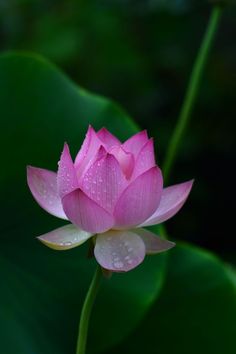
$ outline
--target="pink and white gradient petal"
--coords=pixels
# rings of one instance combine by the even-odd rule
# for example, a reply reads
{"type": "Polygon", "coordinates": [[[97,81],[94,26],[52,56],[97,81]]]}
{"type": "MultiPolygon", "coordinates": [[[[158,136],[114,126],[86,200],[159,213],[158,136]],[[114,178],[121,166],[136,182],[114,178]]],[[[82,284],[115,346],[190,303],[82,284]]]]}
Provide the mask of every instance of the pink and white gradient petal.
{"type": "Polygon", "coordinates": [[[171,186],[163,189],[160,203],[157,209],[153,214],[153,215],[140,225],[140,227],[153,225],[161,223],[169,219],[177,213],[181,209],[187,198],[191,190],[193,184],[193,180],[190,181],[171,186]]]}
{"type": "Polygon", "coordinates": [[[161,170],[156,166],[155,166],[142,174],[133,181],[128,186],[122,193],[116,205],[114,210],[115,226],[116,229],[123,229],[129,227],[133,227],[140,224],[150,217],[157,208],[159,204],[162,193],[163,184],[163,180],[161,170]]]}
{"type": "Polygon", "coordinates": [[[57,188],[57,173],[44,169],[28,166],[27,169],[27,179],[28,185],[33,196],[40,206],[49,213],[59,218],[67,220],[67,217],[64,212],[57,188]]]}
{"type": "Polygon", "coordinates": [[[37,238],[43,243],[50,248],[54,249],[55,250],[67,250],[78,246],[85,242],[90,238],[94,235],[93,234],[80,229],[75,226],[71,224],[64,226],[52,231],[38,237],[37,238]]]}
{"type": "Polygon", "coordinates": [[[146,130],[142,131],[137,133],[123,143],[122,146],[126,152],[131,152],[134,156],[136,158],[144,144],[148,141],[148,137],[147,132],[146,130]]]}
{"type": "Polygon", "coordinates": [[[153,233],[148,230],[140,228],[139,228],[132,230],[132,231],[139,235],[142,239],[145,245],[146,250],[146,254],[154,254],[163,252],[168,250],[174,247],[175,243],[162,238],[153,233]]]}
{"type": "Polygon", "coordinates": [[[127,185],[127,182],[121,170],[120,166],[118,162],[114,156],[110,154],[106,154],[105,156],[99,159],[93,163],[84,175],[80,186],[83,191],[93,200],[99,205],[109,212],[112,213],[115,205],[121,193],[127,185]]]}
{"type": "Polygon", "coordinates": [[[63,152],[62,152],[60,160],[58,164],[57,181],[58,188],[58,192],[61,198],[67,194],[78,188],[78,182],[75,169],[74,166],[70,153],[68,145],[65,142],[64,147],[63,152]]]}
{"type": "Polygon", "coordinates": [[[111,133],[104,127],[97,132],[97,136],[101,141],[104,145],[107,151],[108,151],[114,146],[120,146],[121,144],[121,142],[111,133]]]}
{"type": "Polygon", "coordinates": [[[143,240],[139,236],[132,232],[124,230],[121,231],[111,230],[105,233],[97,235],[96,243],[94,251],[95,258],[102,267],[108,270],[115,272],[126,272],[136,267],[144,260],[145,254],[145,246],[143,240]]]}
{"type": "Polygon", "coordinates": [[[66,215],[71,222],[79,227],[83,230],[93,233],[100,233],[104,232],[108,230],[113,227],[114,221],[113,216],[109,213],[103,208],[85,194],[81,189],[78,189],[65,196],[62,200],[63,207],[66,215]]]}

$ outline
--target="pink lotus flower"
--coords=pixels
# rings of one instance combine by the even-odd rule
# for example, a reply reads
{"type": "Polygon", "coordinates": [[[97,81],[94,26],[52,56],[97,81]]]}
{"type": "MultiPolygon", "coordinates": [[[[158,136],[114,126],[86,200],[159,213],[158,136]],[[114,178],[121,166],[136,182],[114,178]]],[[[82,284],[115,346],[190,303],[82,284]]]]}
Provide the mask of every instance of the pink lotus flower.
{"type": "Polygon", "coordinates": [[[145,254],[152,254],[164,251],[173,247],[174,243],[160,238],[142,227],[161,223],[170,218],[180,210],[189,195],[193,180],[163,189],[163,180],[160,168],[156,165],[154,153],[153,140],[148,138],[146,131],[140,132],[133,136],[122,144],[117,138],[104,128],[96,133],[93,128],[89,127],[86,137],[73,163],[67,143],[64,146],[57,173],[47,170],[29,166],[27,170],[28,185],[34,197],[41,207],[51,214],[63,219],[68,220],[72,223],[38,237],[47,246],[57,250],[66,250],[77,246],[94,236],[95,243],[94,254],[98,262],[103,268],[116,272],[128,271],[136,267],[144,260],[145,254]]]}

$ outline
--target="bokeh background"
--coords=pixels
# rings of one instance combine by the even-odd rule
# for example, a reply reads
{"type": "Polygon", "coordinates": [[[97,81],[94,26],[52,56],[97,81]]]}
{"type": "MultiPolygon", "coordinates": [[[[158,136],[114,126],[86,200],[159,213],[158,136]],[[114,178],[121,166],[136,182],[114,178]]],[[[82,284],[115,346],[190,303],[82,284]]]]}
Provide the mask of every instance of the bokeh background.
{"type": "MultiPolygon", "coordinates": [[[[148,129],[149,134],[155,137],[158,161],[162,163],[181,105],[191,69],[206,26],[211,6],[207,0],[111,0],[0,0],[0,51],[13,50],[32,51],[41,54],[56,64],[76,82],[93,92],[112,98],[121,104],[142,128],[148,129]]],[[[235,162],[235,138],[236,58],[236,8],[232,5],[225,9],[218,34],[205,71],[198,100],[192,119],[182,143],[181,150],[171,177],[171,182],[177,182],[194,177],[196,180],[193,192],[184,213],[168,224],[169,231],[174,233],[174,237],[190,241],[213,250],[225,258],[234,261],[234,248],[236,244],[234,234],[235,162]]]]}
{"type": "MultiPolygon", "coordinates": [[[[35,241],[35,235],[41,234],[59,226],[61,222],[39,209],[26,186],[25,164],[54,169],[64,141],[69,141],[73,157],[82,140],[88,124],[87,112],[96,128],[105,123],[119,136],[127,137],[136,130],[125,114],[114,105],[88,93],[93,92],[117,101],[142,129],[146,129],[155,140],[158,163],[162,166],[170,139],[182,104],[191,70],[207,24],[213,0],[45,0],[0,0],[0,52],[19,51],[39,54],[55,64],[66,76],[61,75],[55,68],[36,55],[4,56],[0,57],[1,167],[1,229],[0,268],[1,289],[0,294],[0,354],[45,354],[74,352],[80,309],[96,263],[86,258],[87,244],[67,252],[54,252],[35,241]],[[71,81],[85,88],[88,92],[81,91],[71,81]]],[[[236,37],[236,8],[233,3],[225,8],[218,32],[202,79],[200,91],[190,123],[182,142],[169,184],[195,178],[195,184],[184,210],[166,224],[171,239],[189,241],[190,245],[177,242],[177,247],[168,253],[154,257],[148,257],[142,265],[132,272],[113,276],[111,281],[104,281],[94,309],[90,331],[89,353],[99,353],[126,338],[119,346],[108,349],[109,353],[168,353],[185,354],[192,353],[235,354],[235,273],[232,265],[236,263],[234,227],[235,211],[235,163],[236,37]],[[204,247],[220,256],[224,262],[203,250],[190,246],[191,244],[204,247]]]]}

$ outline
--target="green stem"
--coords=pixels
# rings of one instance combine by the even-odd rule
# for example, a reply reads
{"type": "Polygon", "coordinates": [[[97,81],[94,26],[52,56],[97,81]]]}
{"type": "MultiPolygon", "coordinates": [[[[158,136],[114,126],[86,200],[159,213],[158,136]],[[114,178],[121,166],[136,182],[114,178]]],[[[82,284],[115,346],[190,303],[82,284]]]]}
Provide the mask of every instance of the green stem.
{"type": "Polygon", "coordinates": [[[87,338],[89,322],[90,317],[92,308],[96,297],[101,280],[102,276],[102,271],[100,267],[98,266],[96,270],[91,283],[84,302],[81,314],[79,327],[77,345],[76,354],[85,354],[87,338]]]}
{"type": "Polygon", "coordinates": [[[200,82],[212,44],[216,34],[222,12],[223,7],[216,4],[213,8],[205,34],[193,67],[183,104],[180,113],[177,123],[172,136],[170,142],[164,162],[163,171],[165,181],[167,181],[169,177],[171,169],[174,163],[180,143],[191,115],[197,95],[199,91],[200,82]]]}

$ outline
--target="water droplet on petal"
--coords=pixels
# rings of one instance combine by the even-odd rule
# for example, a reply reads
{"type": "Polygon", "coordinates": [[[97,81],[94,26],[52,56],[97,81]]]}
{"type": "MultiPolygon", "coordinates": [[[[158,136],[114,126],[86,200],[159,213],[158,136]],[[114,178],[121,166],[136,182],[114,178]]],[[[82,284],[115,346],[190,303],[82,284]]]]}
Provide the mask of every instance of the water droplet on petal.
{"type": "Polygon", "coordinates": [[[69,246],[72,245],[72,242],[70,241],[67,241],[63,242],[64,247],[65,246],[69,246]]]}
{"type": "Polygon", "coordinates": [[[114,267],[118,269],[122,268],[124,266],[123,262],[119,261],[115,261],[117,262],[114,262],[114,267]]]}

